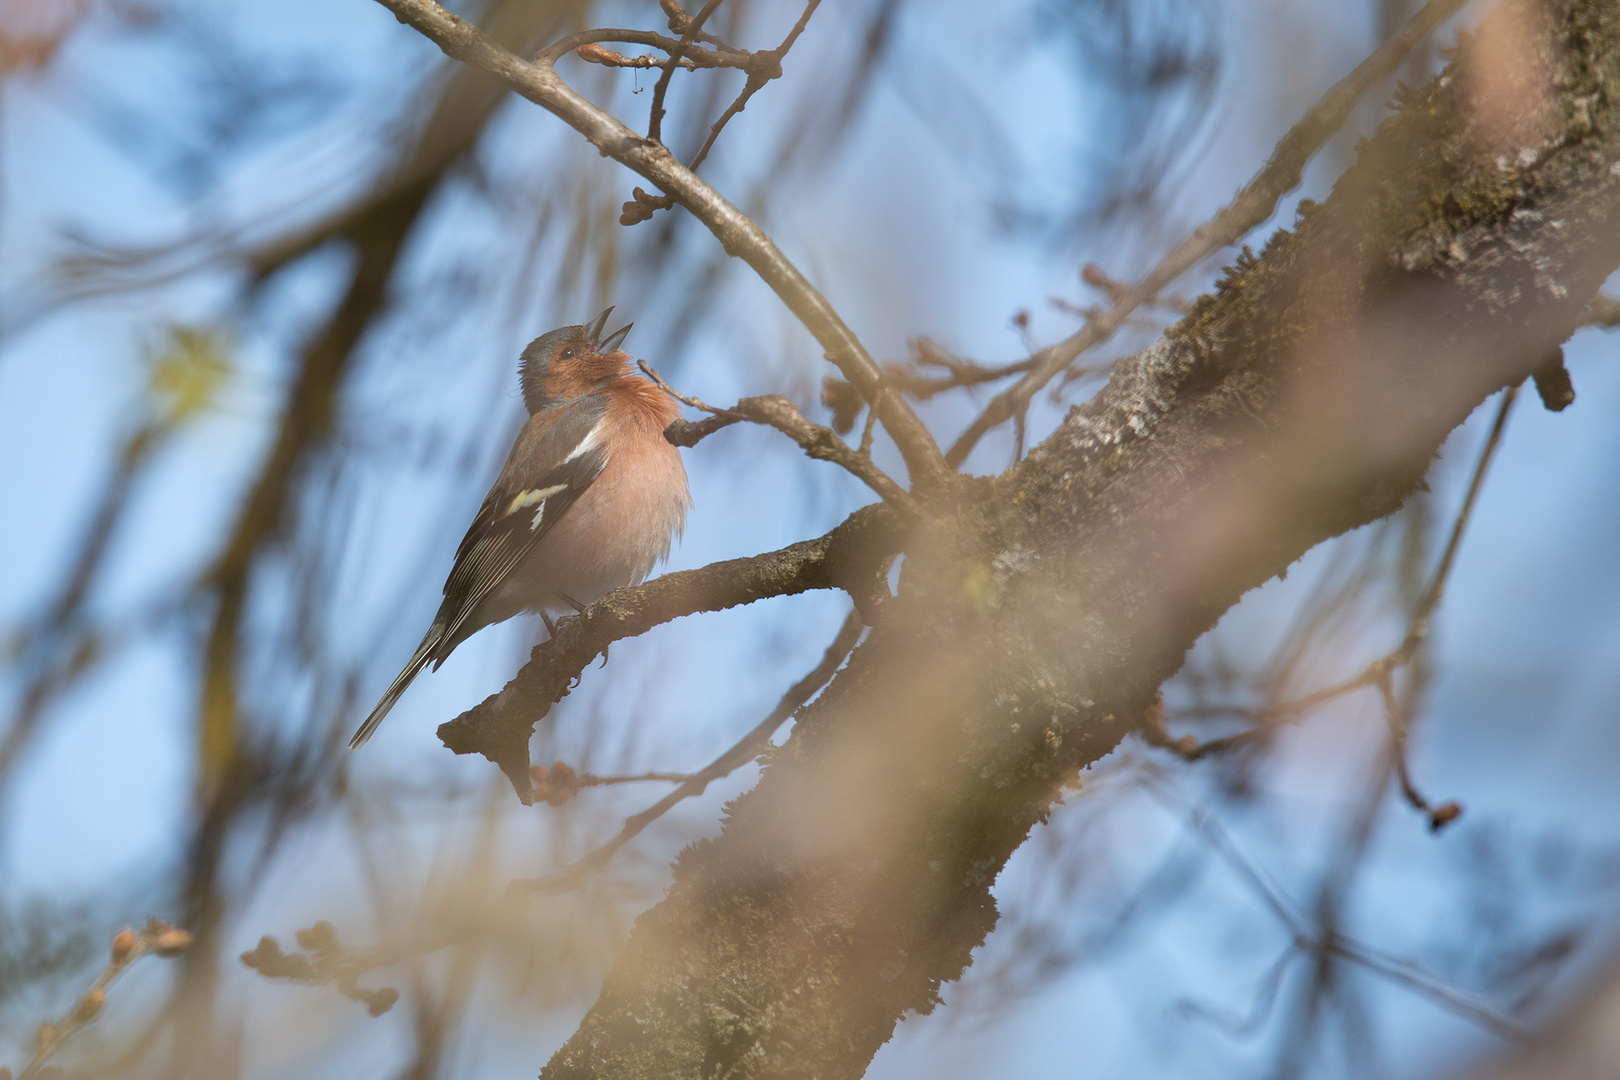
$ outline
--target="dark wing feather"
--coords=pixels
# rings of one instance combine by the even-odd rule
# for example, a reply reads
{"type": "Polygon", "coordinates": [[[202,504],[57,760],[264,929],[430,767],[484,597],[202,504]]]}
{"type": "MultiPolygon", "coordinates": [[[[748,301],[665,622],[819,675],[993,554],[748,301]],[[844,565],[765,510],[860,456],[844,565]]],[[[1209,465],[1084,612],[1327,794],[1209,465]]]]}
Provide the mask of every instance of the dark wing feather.
{"type": "Polygon", "coordinates": [[[447,645],[483,600],[506,579],[600,474],[608,456],[597,431],[606,411],[603,402],[587,398],[534,415],[519,438],[504,470],[493,486],[458,549],[455,562],[444,586],[444,601],[434,623],[443,628],[438,641],[447,645]]]}

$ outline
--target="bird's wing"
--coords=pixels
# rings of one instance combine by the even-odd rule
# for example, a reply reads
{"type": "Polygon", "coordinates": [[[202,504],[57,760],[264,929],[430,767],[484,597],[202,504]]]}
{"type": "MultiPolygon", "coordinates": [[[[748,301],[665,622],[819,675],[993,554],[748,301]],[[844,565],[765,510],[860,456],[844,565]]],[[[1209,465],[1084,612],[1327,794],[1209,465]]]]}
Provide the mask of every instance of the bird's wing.
{"type": "Polygon", "coordinates": [[[533,415],[524,427],[501,474],[492,487],[458,549],[455,562],[444,586],[444,601],[434,625],[441,628],[439,643],[454,641],[456,632],[482,601],[508,577],[604,469],[608,456],[603,436],[606,403],[589,396],[533,415]]]}

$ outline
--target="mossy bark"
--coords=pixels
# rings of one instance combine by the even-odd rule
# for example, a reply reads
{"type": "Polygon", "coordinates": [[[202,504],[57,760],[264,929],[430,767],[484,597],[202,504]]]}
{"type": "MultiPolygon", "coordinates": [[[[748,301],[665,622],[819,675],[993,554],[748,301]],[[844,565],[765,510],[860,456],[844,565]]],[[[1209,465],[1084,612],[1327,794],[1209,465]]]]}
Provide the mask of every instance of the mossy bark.
{"type": "Polygon", "coordinates": [[[1576,326],[1586,303],[1620,260],[1620,13],[1611,2],[1505,3],[1433,84],[1407,94],[1322,204],[1235,266],[1157,345],[1119,365],[1108,386],[1004,477],[966,481],[908,541],[901,591],[844,670],[769,759],[758,786],[731,804],[722,835],[682,852],[667,899],[641,917],[593,1009],[541,1074],[546,1078],[858,1077],[906,1011],[928,1012],[996,922],[990,883],[1080,770],[1115,748],[1200,634],[1241,597],[1322,541],[1394,511],[1419,484],[1443,437],[1494,391],[1527,377],[1576,326]]]}

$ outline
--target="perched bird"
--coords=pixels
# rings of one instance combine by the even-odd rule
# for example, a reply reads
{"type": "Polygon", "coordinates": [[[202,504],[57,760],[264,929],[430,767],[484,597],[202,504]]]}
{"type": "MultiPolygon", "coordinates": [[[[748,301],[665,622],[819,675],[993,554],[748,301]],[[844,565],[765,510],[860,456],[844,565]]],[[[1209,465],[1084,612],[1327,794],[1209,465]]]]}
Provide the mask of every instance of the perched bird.
{"type": "Polygon", "coordinates": [[[611,307],[587,325],[563,326],[536,339],[523,351],[518,372],[529,417],[457,552],[438,612],[413,656],[351,739],[350,749],[362,747],[423,666],[431,662],[436,669],[462,641],[483,627],[525,612],[539,612],[550,629],[548,612],[577,611],[617,587],[639,583],[670,550],[672,537],[681,533],[691,501],[681,456],[662,434],[679,413],[675,402],[633,371],[631,358],[619,349],[631,326],[602,335],[611,307]]]}

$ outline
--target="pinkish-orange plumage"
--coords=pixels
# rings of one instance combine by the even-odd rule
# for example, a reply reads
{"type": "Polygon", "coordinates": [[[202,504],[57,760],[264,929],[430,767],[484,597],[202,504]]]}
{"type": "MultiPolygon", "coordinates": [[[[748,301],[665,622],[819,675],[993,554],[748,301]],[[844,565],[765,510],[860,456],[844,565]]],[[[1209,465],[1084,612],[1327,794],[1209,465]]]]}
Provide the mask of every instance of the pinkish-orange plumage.
{"type": "Polygon", "coordinates": [[[363,745],[418,672],[431,661],[436,668],[460,642],[480,628],[527,611],[545,613],[582,608],[617,587],[640,582],[669,551],[691,504],[680,454],[662,435],[679,413],[676,404],[633,371],[631,358],[617,348],[630,327],[602,336],[610,308],[589,325],[565,327],[538,338],[523,351],[519,374],[530,415],[462,543],[444,589],[444,600],[419,648],[350,741],[351,750],[363,745]]]}

